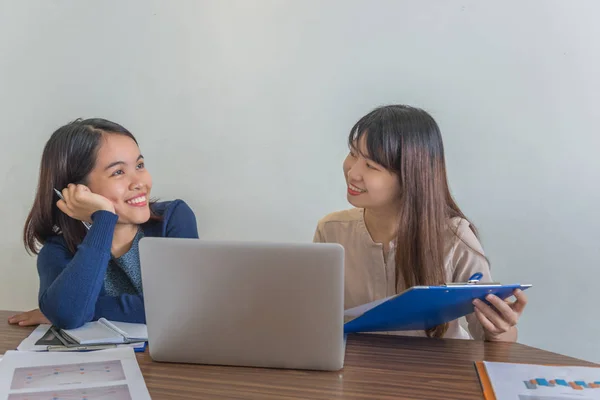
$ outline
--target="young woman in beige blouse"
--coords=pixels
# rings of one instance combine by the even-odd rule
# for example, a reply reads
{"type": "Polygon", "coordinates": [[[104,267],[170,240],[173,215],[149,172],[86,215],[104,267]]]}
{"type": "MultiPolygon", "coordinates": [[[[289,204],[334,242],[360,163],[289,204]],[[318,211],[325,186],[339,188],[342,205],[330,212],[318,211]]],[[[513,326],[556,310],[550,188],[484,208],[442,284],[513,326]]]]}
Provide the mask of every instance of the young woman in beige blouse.
{"type": "MultiPolygon", "coordinates": [[[[449,282],[466,282],[475,272],[483,273],[482,282],[491,282],[489,263],[484,254],[475,229],[453,200],[448,186],[441,133],[435,120],[424,110],[401,105],[392,105],[375,109],[357,122],[350,132],[349,141],[350,152],[343,164],[348,200],[355,208],[330,214],[320,220],[315,235],[315,242],[335,242],[345,247],[345,309],[350,308],[395,294],[415,285],[437,285],[449,282]]],[[[456,320],[423,332],[396,332],[402,335],[489,340],[494,341],[517,341],[517,322],[527,302],[525,294],[518,290],[514,292],[515,301],[504,301],[495,296],[488,296],[491,307],[480,301],[474,301],[475,312],[467,317],[468,333],[456,320]]]]}

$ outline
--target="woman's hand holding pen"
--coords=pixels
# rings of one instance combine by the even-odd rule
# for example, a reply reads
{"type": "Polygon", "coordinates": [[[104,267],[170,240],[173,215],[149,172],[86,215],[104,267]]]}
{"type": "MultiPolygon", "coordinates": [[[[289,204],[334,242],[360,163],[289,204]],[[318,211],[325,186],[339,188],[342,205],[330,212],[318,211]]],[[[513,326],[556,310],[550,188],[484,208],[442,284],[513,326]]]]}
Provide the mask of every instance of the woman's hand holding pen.
{"type": "Polygon", "coordinates": [[[57,207],[63,212],[72,218],[86,222],[91,222],[91,217],[96,211],[103,210],[115,213],[115,208],[111,201],[100,195],[91,192],[87,186],[79,184],[69,184],[61,193],[63,198],[57,202],[57,207]]]}

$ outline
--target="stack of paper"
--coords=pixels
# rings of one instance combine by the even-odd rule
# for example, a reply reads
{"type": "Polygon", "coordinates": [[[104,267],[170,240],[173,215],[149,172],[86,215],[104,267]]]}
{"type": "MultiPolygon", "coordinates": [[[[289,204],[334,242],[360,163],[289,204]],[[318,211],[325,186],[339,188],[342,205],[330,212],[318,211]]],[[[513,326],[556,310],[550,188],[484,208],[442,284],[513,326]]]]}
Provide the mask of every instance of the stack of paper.
{"type": "Polygon", "coordinates": [[[134,353],[130,347],[91,352],[77,353],[43,353],[10,351],[5,354],[0,366],[0,398],[10,400],[74,399],[146,400],[150,397],[134,353]]]}

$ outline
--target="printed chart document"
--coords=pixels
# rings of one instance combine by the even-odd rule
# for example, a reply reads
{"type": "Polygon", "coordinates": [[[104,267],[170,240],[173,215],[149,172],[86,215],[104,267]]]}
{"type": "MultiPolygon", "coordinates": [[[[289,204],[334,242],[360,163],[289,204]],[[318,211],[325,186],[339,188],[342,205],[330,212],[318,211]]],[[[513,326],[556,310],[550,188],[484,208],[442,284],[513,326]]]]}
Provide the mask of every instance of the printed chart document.
{"type": "Polygon", "coordinates": [[[600,400],[600,367],[553,366],[492,362],[477,362],[476,367],[479,375],[486,400],[571,400],[575,399],[584,400],[600,400]]]}
{"type": "Polygon", "coordinates": [[[7,352],[0,363],[0,400],[36,400],[59,399],[114,400],[149,400],[150,396],[132,348],[118,348],[91,352],[77,353],[28,352],[12,351],[7,352]]]}

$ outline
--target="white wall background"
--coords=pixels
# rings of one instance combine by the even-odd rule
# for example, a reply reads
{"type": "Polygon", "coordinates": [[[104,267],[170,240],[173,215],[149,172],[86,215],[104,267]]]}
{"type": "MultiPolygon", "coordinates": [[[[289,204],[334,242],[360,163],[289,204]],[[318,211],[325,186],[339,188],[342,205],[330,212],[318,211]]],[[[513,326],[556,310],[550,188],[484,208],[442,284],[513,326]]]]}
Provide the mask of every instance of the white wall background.
{"type": "Polygon", "coordinates": [[[0,0],[0,192],[2,200],[0,243],[0,309],[28,309],[36,306],[37,278],[34,259],[26,255],[21,242],[22,225],[32,201],[43,144],[55,128],[77,117],[103,116],[123,124],[137,135],[155,181],[155,194],[163,198],[184,198],[196,211],[202,238],[217,238],[310,241],[318,219],[327,213],[347,206],[341,168],[347,132],[357,119],[377,105],[398,102],[425,107],[436,117],[444,133],[451,184],[461,206],[479,228],[497,280],[531,282],[530,304],[521,322],[520,342],[600,362],[600,325],[597,289],[600,278],[599,148],[600,62],[600,4],[596,1],[559,1],[396,0],[124,1],[83,2],[74,0],[38,1],[0,0]]]}

